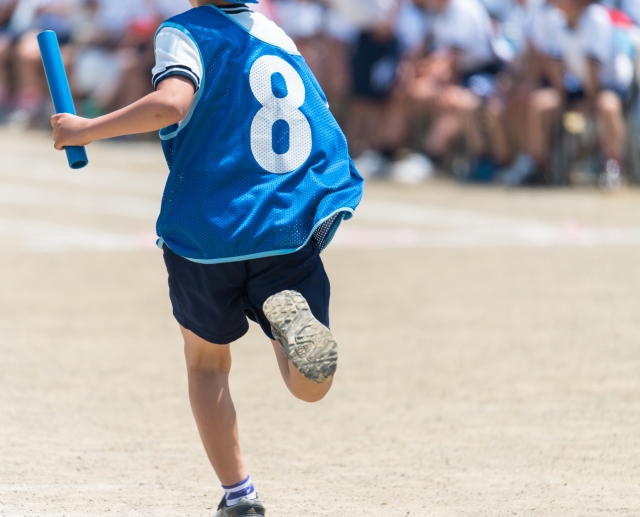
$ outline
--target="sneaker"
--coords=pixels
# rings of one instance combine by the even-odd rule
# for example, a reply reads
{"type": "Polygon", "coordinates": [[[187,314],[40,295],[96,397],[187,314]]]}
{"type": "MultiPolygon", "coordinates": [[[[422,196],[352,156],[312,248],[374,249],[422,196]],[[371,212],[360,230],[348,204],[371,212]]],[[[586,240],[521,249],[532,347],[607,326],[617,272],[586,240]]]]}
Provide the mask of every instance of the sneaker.
{"type": "Polygon", "coordinates": [[[338,355],[336,339],[331,331],[317,320],[312,314],[307,302],[302,295],[294,291],[284,291],[268,298],[263,307],[264,314],[271,324],[273,335],[295,367],[304,377],[313,382],[320,384],[330,379],[336,372],[338,355]]]}
{"type": "Polygon", "coordinates": [[[605,170],[600,174],[599,183],[602,190],[610,192],[618,190],[622,186],[621,167],[620,163],[616,160],[611,158],[606,161],[605,170]]]}
{"type": "Polygon", "coordinates": [[[214,517],[264,517],[266,514],[266,510],[259,498],[251,500],[245,498],[241,499],[238,503],[233,506],[227,506],[225,497],[224,496],[221,502],[214,517]]]}

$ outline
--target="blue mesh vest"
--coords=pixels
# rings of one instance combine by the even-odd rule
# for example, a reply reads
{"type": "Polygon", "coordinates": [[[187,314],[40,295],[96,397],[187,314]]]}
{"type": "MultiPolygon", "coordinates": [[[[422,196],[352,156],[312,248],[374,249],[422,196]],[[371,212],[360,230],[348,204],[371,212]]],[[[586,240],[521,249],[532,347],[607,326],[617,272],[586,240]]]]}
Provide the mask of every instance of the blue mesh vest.
{"type": "Polygon", "coordinates": [[[200,52],[203,66],[203,76],[190,113],[183,122],[161,130],[163,149],[170,169],[157,226],[158,237],[176,254],[200,263],[219,263],[292,253],[304,246],[310,238],[319,234],[328,242],[342,219],[350,218],[362,198],[363,181],[349,157],[346,139],[330,112],[323,92],[301,56],[259,39],[232,18],[215,7],[207,6],[188,11],[162,24],[182,30],[194,41],[200,52]]]}

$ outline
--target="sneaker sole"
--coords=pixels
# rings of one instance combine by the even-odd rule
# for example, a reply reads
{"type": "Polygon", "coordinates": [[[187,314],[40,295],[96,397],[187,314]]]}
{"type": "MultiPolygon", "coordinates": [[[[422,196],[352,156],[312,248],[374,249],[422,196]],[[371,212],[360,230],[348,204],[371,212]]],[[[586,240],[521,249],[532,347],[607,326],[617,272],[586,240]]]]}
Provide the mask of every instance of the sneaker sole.
{"type": "Polygon", "coordinates": [[[271,297],[264,303],[263,310],[271,325],[274,337],[294,366],[304,377],[313,382],[321,384],[332,378],[337,369],[338,349],[335,337],[331,331],[313,316],[307,302],[302,295],[294,291],[284,291],[271,297]]]}

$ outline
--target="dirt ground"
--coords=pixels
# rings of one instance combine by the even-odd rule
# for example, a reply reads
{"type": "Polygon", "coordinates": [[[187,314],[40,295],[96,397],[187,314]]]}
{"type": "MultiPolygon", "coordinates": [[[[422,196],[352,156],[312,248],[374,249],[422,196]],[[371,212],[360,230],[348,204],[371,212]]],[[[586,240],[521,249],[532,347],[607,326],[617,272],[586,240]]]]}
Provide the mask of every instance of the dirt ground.
{"type": "MultiPolygon", "coordinates": [[[[593,190],[521,191],[465,186],[438,181],[415,187],[370,183],[362,209],[324,255],[333,286],[332,319],[342,350],[336,387],[324,402],[308,406],[291,398],[280,379],[270,345],[257,328],[234,346],[233,391],[240,417],[243,446],[248,466],[271,517],[432,516],[640,516],[640,192],[628,190],[612,197],[593,190]]],[[[126,143],[92,145],[88,170],[71,172],[45,136],[0,133],[0,516],[212,516],[222,492],[205,458],[189,408],[179,332],[172,318],[161,252],[153,247],[154,222],[166,171],[158,147],[126,143]]]]}

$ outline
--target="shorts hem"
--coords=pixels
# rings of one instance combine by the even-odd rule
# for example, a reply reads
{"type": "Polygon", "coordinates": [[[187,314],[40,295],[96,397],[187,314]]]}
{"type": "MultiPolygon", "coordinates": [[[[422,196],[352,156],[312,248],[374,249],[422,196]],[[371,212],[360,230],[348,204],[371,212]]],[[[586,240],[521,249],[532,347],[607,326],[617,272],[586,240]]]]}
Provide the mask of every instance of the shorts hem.
{"type": "MultiPolygon", "coordinates": [[[[276,340],[271,331],[270,324],[267,326],[264,322],[259,319],[261,318],[256,317],[256,322],[260,327],[263,332],[267,338],[273,341],[277,341],[276,340]]],[[[255,316],[255,311],[251,310],[254,314],[255,316]]]]}
{"type": "Polygon", "coordinates": [[[190,325],[181,317],[174,313],[174,317],[180,325],[202,339],[212,344],[220,345],[222,346],[233,343],[243,337],[249,330],[249,325],[247,321],[238,331],[223,335],[216,335],[194,326],[190,325]]]}

